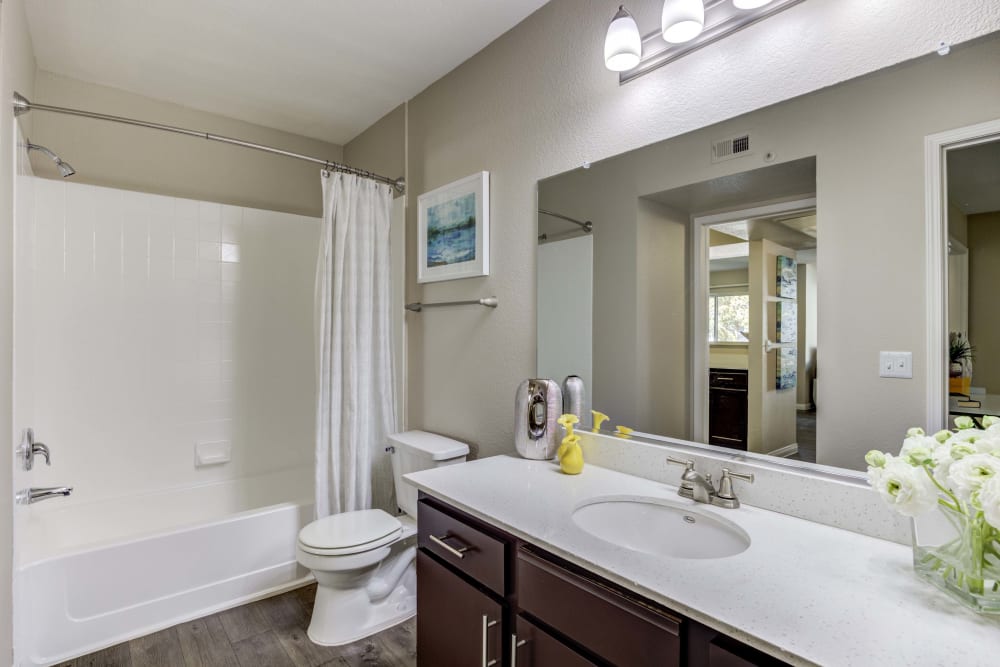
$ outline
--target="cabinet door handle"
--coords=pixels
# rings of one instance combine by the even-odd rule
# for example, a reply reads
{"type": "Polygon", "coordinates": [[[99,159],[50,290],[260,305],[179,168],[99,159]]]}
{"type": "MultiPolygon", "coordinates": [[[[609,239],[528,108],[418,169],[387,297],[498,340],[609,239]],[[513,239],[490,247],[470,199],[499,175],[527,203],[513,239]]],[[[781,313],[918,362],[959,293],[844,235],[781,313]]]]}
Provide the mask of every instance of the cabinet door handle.
{"type": "Polygon", "coordinates": [[[527,644],[527,640],[518,640],[517,635],[512,633],[511,638],[511,660],[510,667],[516,667],[517,659],[517,649],[527,644]]]}
{"type": "Polygon", "coordinates": [[[455,537],[447,533],[440,537],[429,535],[429,539],[435,544],[441,547],[459,559],[464,559],[464,554],[469,551],[469,547],[462,547],[457,549],[445,543],[445,540],[454,538],[455,537]]]}
{"type": "Polygon", "coordinates": [[[493,621],[489,620],[488,615],[484,614],[482,616],[482,667],[493,667],[499,662],[495,659],[489,661],[488,654],[488,630],[497,625],[497,621],[493,621]]]}

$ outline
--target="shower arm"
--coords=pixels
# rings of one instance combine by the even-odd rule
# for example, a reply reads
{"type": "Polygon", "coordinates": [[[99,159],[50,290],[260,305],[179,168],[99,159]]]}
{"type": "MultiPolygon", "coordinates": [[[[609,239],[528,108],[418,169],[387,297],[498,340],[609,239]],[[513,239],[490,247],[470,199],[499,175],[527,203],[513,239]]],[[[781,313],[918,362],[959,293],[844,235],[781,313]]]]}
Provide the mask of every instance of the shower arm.
{"type": "Polygon", "coordinates": [[[399,193],[405,192],[405,180],[401,178],[389,178],[356,167],[235,138],[163,124],[101,113],[31,102],[19,93],[13,92],[13,112],[15,117],[33,110],[57,113],[130,125],[179,134],[242,147],[293,158],[321,165],[326,170],[351,174],[390,185],[399,193]]]}

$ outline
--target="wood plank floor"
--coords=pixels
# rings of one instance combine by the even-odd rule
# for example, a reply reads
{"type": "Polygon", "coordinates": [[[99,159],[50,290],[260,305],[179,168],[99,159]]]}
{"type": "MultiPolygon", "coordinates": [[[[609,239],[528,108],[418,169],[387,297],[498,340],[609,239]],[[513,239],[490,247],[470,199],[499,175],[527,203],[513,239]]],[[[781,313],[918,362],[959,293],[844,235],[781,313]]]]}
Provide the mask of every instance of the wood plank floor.
{"type": "Polygon", "coordinates": [[[335,648],[316,646],[305,636],[315,596],[315,584],[306,587],[179,625],[64,663],[59,667],[414,667],[416,663],[416,636],[414,619],[355,643],[335,648]]]}

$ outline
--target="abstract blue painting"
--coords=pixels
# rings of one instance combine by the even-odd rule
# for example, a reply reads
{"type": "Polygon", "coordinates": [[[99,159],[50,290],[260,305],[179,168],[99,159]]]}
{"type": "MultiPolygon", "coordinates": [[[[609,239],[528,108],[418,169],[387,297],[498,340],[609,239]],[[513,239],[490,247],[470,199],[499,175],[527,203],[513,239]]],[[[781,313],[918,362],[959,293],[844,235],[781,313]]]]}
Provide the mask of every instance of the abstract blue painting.
{"type": "Polygon", "coordinates": [[[482,171],[418,196],[417,281],[423,283],[489,275],[490,234],[489,187],[489,172],[482,171]]]}
{"type": "Polygon", "coordinates": [[[427,227],[426,266],[434,267],[472,261],[476,259],[476,234],[477,230],[476,213],[476,193],[471,193],[427,208],[427,227]]]}

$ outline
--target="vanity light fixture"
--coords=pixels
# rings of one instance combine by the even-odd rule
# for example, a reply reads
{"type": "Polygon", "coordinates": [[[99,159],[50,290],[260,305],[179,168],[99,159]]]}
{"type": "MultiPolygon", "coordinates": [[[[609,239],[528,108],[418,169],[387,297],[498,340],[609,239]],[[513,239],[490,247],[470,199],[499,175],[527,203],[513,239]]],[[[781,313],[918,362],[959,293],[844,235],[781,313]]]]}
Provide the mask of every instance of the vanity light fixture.
{"type": "Polygon", "coordinates": [[[681,44],[689,41],[701,34],[705,23],[705,9],[703,0],[665,0],[662,11],[661,24],[663,39],[672,44],[681,44]]]}
{"type": "Polygon", "coordinates": [[[636,22],[632,16],[624,7],[620,5],[608,28],[605,42],[604,53],[606,67],[611,71],[622,72],[633,68],[639,64],[641,57],[642,39],[636,22]]]}
{"type": "Polygon", "coordinates": [[[619,83],[624,84],[656,69],[727,37],[743,29],[772,17],[805,0],[663,0],[660,25],[647,32],[642,32],[633,17],[621,6],[610,24],[605,42],[605,61],[608,69],[619,72],[619,83]]]}

